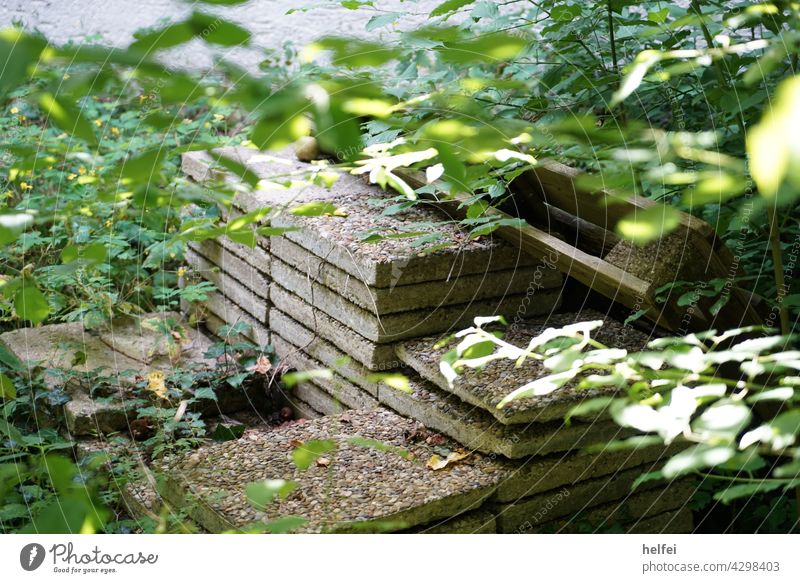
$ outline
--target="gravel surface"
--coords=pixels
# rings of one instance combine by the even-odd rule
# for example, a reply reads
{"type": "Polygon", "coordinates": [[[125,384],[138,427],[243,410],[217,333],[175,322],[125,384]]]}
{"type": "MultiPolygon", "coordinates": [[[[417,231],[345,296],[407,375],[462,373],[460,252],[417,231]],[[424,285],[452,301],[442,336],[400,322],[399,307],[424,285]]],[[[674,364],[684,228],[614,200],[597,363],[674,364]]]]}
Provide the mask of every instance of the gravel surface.
{"type": "Polygon", "coordinates": [[[708,279],[706,272],[708,258],[704,256],[697,256],[698,250],[705,248],[694,245],[694,241],[704,238],[699,234],[685,227],[681,227],[659,239],[644,246],[639,246],[627,241],[621,241],[605,256],[604,260],[652,284],[655,289],[667,283],[681,280],[688,281],[704,281],[708,279]]]}
{"type": "Polygon", "coordinates": [[[487,459],[475,454],[445,470],[429,470],[425,462],[442,447],[408,439],[417,429],[416,424],[384,409],[368,411],[349,411],[340,415],[302,422],[271,431],[262,429],[248,430],[241,439],[208,445],[172,461],[169,466],[173,482],[169,494],[174,496],[180,489],[187,489],[223,520],[219,522],[197,519],[207,527],[227,522],[232,528],[241,528],[260,520],[269,520],[288,515],[301,516],[309,520],[301,532],[397,530],[455,515],[477,506],[492,490],[497,478],[497,466],[487,459]],[[295,480],[299,485],[286,499],[275,501],[264,511],[256,511],[248,502],[244,490],[245,484],[266,479],[295,480]],[[297,470],[291,459],[292,450],[304,442],[332,438],[337,444],[337,450],[325,454],[328,464],[312,464],[306,471],[297,470]],[[413,454],[413,459],[407,459],[396,452],[349,443],[346,439],[356,436],[374,440],[413,454]]]}
{"type": "MultiPolygon", "coordinates": [[[[510,360],[500,360],[490,363],[482,369],[467,369],[455,380],[452,389],[439,371],[439,364],[443,354],[453,346],[447,345],[437,350],[433,348],[439,338],[432,337],[400,343],[396,347],[398,356],[425,378],[445,390],[451,392],[464,400],[489,412],[499,421],[506,424],[548,421],[562,417],[582,400],[614,391],[588,390],[579,390],[573,382],[545,396],[514,400],[501,410],[495,406],[507,395],[517,388],[547,374],[547,370],[537,361],[529,360],[520,368],[515,368],[515,362],[510,360]]],[[[644,348],[649,337],[594,310],[586,310],[578,314],[572,313],[554,314],[546,318],[529,320],[511,328],[504,336],[505,340],[521,347],[527,345],[530,339],[550,327],[559,327],[577,321],[601,319],[606,323],[595,332],[593,338],[611,347],[628,349],[634,351],[644,348]]]]}

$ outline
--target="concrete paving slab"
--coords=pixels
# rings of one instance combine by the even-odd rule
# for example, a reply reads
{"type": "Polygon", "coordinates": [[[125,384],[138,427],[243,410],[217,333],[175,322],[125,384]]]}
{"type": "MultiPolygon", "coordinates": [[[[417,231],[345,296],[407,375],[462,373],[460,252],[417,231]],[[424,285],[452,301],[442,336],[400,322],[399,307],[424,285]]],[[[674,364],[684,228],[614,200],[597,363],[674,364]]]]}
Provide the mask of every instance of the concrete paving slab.
{"type": "MultiPolygon", "coordinates": [[[[551,455],[510,462],[506,468],[507,476],[498,486],[496,498],[499,502],[510,502],[567,486],[647,464],[654,470],[659,462],[665,461],[667,449],[662,446],[651,446],[632,450],[615,451],[606,449],[598,453],[591,453],[583,451],[551,455]]],[[[676,453],[680,448],[673,448],[676,453]]]]}
{"type": "Polygon", "coordinates": [[[389,314],[503,297],[528,293],[533,296],[537,290],[558,288],[562,282],[561,273],[553,270],[542,271],[536,267],[520,267],[516,269],[489,271],[483,273],[463,275],[445,280],[393,286],[388,288],[375,288],[293,243],[285,237],[274,237],[271,246],[272,254],[305,275],[307,279],[318,282],[335,291],[353,303],[378,316],[389,314]]]}
{"type": "MultiPolygon", "coordinates": [[[[459,329],[471,324],[476,316],[505,315],[511,318],[526,300],[526,295],[513,295],[502,298],[492,299],[386,315],[379,317],[356,305],[324,285],[309,280],[305,275],[273,257],[272,277],[274,281],[306,302],[320,309],[370,341],[381,343],[386,343],[459,329]]],[[[535,306],[529,307],[540,313],[549,313],[560,304],[560,291],[545,291],[537,293],[535,306]]]]}
{"type": "Polygon", "coordinates": [[[223,245],[211,240],[207,240],[199,243],[189,242],[187,245],[193,255],[198,255],[206,259],[209,263],[218,267],[226,274],[231,276],[234,280],[261,298],[268,299],[269,278],[268,274],[269,264],[264,265],[264,270],[254,267],[248,262],[244,260],[237,254],[229,250],[223,245]]]}
{"type": "Polygon", "coordinates": [[[427,524],[477,508],[492,492],[495,478],[492,461],[475,454],[445,470],[435,471],[427,468],[425,463],[436,451],[425,443],[409,443],[405,438],[416,424],[382,408],[364,411],[351,411],[282,428],[248,430],[240,440],[211,444],[168,461],[169,482],[161,495],[174,504],[192,502],[190,515],[211,532],[242,529],[254,523],[286,516],[301,516],[308,520],[301,532],[366,532],[402,530],[421,524],[427,524]],[[262,510],[254,510],[245,496],[245,484],[266,479],[282,479],[297,482],[298,487],[284,499],[274,501],[262,510]],[[313,464],[306,470],[300,470],[292,463],[292,452],[297,446],[316,440],[333,440],[336,449],[326,454],[327,464],[313,464]]]}
{"type": "MultiPolygon", "coordinates": [[[[466,232],[430,205],[418,205],[399,213],[384,216],[383,211],[394,204],[392,195],[354,176],[343,173],[330,189],[313,186],[308,187],[270,188],[272,175],[284,175],[280,180],[285,182],[287,173],[313,170],[314,166],[289,158],[267,155],[244,148],[222,149],[227,155],[240,160],[263,179],[260,191],[239,193],[234,202],[241,210],[248,212],[266,207],[281,208],[309,201],[328,201],[336,205],[344,216],[300,217],[284,213],[273,218],[272,224],[276,226],[300,226],[300,230],[287,233],[289,239],[369,285],[382,288],[421,282],[441,280],[465,275],[542,264],[541,260],[520,252],[515,246],[490,237],[471,239],[466,232]],[[416,238],[401,236],[421,229],[425,232],[441,234],[440,238],[423,245],[415,244],[416,238]],[[374,229],[393,236],[373,243],[364,243],[363,238],[374,229]],[[448,248],[435,250],[443,243],[449,244],[448,248]]],[[[187,174],[199,181],[208,180],[211,175],[208,156],[198,151],[183,155],[183,168],[187,174]]]]}
{"type": "Polygon", "coordinates": [[[225,326],[243,322],[247,324],[250,328],[242,335],[249,340],[259,346],[265,346],[269,344],[270,334],[266,327],[231,301],[218,292],[210,292],[206,301],[201,304],[182,304],[183,311],[190,314],[194,320],[204,323],[211,333],[218,337],[222,337],[221,329],[225,326]]]}
{"type": "Polygon", "coordinates": [[[160,364],[173,363],[177,365],[184,361],[199,363],[203,361],[203,357],[209,346],[209,340],[186,323],[182,316],[176,312],[161,312],[119,317],[99,331],[99,337],[106,345],[117,353],[134,359],[146,364],[160,364]]]}
{"type": "Polygon", "coordinates": [[[367,379],[373,372],[366,367],[346,355],[324,339],[309,330],[281,311],[274,308],[270,310],[270,321],[273,333],[283,338],[288,338],[293,346],[300,347],[303,352],[326,367],[335,371],[350,382],[362,388],[375,398],[378,393],[378,384],[367,379]]]}
{"type": "MultiPolygon", "coordinates": [[[[550,373],[539,361],[529,360],[521,367],[516,367],[515,361],[503,360],[490,363],[481,369],[467,369],[456,379],[451,387],[440,371],[440,359],[453,346],[446,346],[434,350],[438,336],[407,341],[396,345],[397,356],[424,378],[464,400],[491,413],[498,421],[507,424],[548,421],[561,418],[583,400],[605,394],[612,394],[612,390],[580,390],[573,382],[545,396],[520,399],[512,402],[502,409],[497,409],[496,405],[513,390],[550,373]]],[[[504,339],[518,346],[526,346],[532,338],[550,327],[560,327],[577,321],[604,320],[604,326],[595,332],[593,338],[613,348],[623,348],[634,351],[643,349],[649,338],[636,330],[625,326],[601,313],[593,310],[585,310],[579,314],[571,313],[552,314],[545,318],[524,321],[505,330],[504,339]]]]}
{"type": "Polygon", "coordinates": [[[258,294],[241,284],[233,277],[220,270],[217,266],[189,249],[185,253],[186,260],[196,274],[214,284],[223,296],[237,305],[240,309],[248,314],[259,323],[266,325],[268,321],[268,312],[269,302],[264,296],[268,297],[268,288],[263,288],[258,294]]]}
{"type": "MultiPolygon", "coordinates": [[[[646,524],[647,520],[666,513],[684,508],[693,494],[695,487],[693,481],[683,480],[671,484],[667,487],[630,494],[621,500],[601,505],[569,517],[543,523],[538,526],[525,530],[525,533],[565,533],[624,532],[631,528],[631,532],[642,532],[637,528],[637,524],[646,524]]],[[[503,529],[498,523],[498,532],[507,532],[503,529]]]]}
{"type": "Polygon", "coordinates": [[[419,534],[492,534],[496,533],[495,517],[491,511],[479,509],[455,517],[446,519],[430,524],[418,527],[408,532],[419,534]]]}
{"type": "MultiPolygon", "coordinates": [[[[378,401],[362,388],[355,385],[337,373],[332,373],[330,378],[316,378],[309,382],[322,389],[339,402],[352,409],[367,409],[379,407],[378,401]]],[[[272,343],[275,348],[276,353],[287,366],[298,371],[325,369],[325,365],[313,359],[304,353],[302,349],[287,341],[273,330],[272,343]]]]}
{"type": "MultiPolygon", "coordinates": [[[[522,534],[543,524],[565,516],[578,514],[598,505],[623,499],[631,494],[631,487],[636,479],[650,469],[650,465],[643,467],[636,467],[597,478],[583,481],[553,490],[546,491],[536,495],[497,506],[496,511],[498,528],[501,532],[522,534]]],[[[641,485],[637,492],[649,490],[663,486],[661,482],[649,481],[641,485]]]]}
{"type": "MultiPolygon", "coordinates": [[[[32,367],[39,366],[67,371],[89,377],[104,376],[113,377],[120,386],[132,384],[134,378],[140,371],[143,364],[139,361],[114,351],[95,334],[86,330],[80,321],[71,323],[55,324],[34,328],[23,328],[0,334],[0,342],[20,360],[32,367]],[[81,355],[86,356],[84,361],[81,355]]],[[[77,379],[68,386],[74,386],[83,384],[77,379]]]]}
{"type": "Polygon", "coordinates": [[[559,422],[520,424],[509,426],[500,423],[481,409],[468,404],[424,381],[415,377],[409,375],[411,393],[381,386],[379,390],[379,401],[404,416],[415,419],[427,427],[451,437],[469,449],[491,454],[497,454],[513,459],[547,455],[555,452],[575,450],[628,435],[613,423],[604,421],[587,424],[577,423],[567,426],[559,422]]]}
{"type": "Polygon", "coordinates": [[[401,364],[395,354],[393,345],[387,344],[378,344],[368,340],[321,310],[312,306],[294,294],[273,283],[270,290],[271,300],[275,307],[303,325],[307,329],[334,344],[347,346],[349,355],[369,369],[375,371],[390,370],[396,368],[401,364]]]}

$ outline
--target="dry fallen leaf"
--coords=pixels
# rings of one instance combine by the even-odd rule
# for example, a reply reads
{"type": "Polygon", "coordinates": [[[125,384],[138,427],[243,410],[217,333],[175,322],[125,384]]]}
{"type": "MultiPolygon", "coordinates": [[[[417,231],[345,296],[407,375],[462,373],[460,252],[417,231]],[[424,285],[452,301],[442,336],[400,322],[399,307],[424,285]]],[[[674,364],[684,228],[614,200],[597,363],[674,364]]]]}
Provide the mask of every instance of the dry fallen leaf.
{"type": "Polygon", "coordinates": [[[248,371],[258,373],[256,374],[265,375],[272,369],[272,365],[269,359],[266,355],[260,355],[255,364],[247,368],[248,371]]]}
{"type": "Polygon", "coordinates": [[[432,470],[440,470],[457,463],[467,458],[470,454],[465,452],[453,451],[444,458],[437,454],[431,455],[425,466],[432,470]]]}
{"type": "Polygon", "coordinates": [[[291,448],[295,449],[304,445],[304,442],[300,440],[296,439],[291,439],[293,440],[290,440],[289,444],[291,448]]]}
{"type": "Polygon", "coordinates": [[[433,470],[438,470],[442,469],[446,467],[447,463],[446,459],[434,453],[429,459],[426,464],[426,468],[433,470]]]}
{"type": "Polygon", "coordinates": [[[331,461],[329,458],[325,457],[318,457],[316,461],[316,465],[322,467],[327,467],[330,465],[331,461]]]}
{"type": "Polygon", "coordinates": [[[163,372],[159,371],[152,371],[147,376],[147,389],[152,392],[160,398],[166,398],[167,394],[167,388],[165,382],[165,376],[163,372]]]}

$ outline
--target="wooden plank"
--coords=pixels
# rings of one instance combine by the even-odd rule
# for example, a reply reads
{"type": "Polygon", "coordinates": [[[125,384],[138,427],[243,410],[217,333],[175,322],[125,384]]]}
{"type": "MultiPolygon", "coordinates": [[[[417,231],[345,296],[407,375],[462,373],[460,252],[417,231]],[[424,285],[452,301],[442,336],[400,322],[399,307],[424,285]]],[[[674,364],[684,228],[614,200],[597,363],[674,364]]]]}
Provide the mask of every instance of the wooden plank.
{"type": "MultiPolygon", "coordinates": [[[[552,160],[542,160],[536,168],[523,175],[528,185],[536,188],[547,203],[560,208],[578,217],[613,232],[619,221],[631,212],[637,209],[643,210],[659,203],[640,196],[624,198],[610,190],[600,190],[591,192],[578,188],[576,181],[580,174],[578,170],[552,160]]],[[[680,215],[680,224],[700,233],[706,238],[714,235],[714,229],[704,221],[682,211],[680,215]]]]}
{"type": "MultiPolygon", "coordinates": [[[[530,225],[523,225],[522,227],[502,226],[496,230],[495,234],[537,257],[545,257],[557,266],[559,270],[613,300],[619,302],[633,310],[647,309],[647,317],[668,329],[674,329],[674,323],[670,321],[654,303],[651,284],[597,257],[582,251],[550,234],[530,225]]],[[[463,218],[466,213],[466,206],[461,204],[468,198],[462,195],[455,195],[447,200],[429,198],[437,203],[440,208],[453,218],[463,218]]],[[[426,183],[423,173],[406,170],[396,170],[395,173],[408,183],[412,188],[418,188],[426,183]]],[[[490,208],[485,215],[493,219],[510,219],[514,217],[494,208],[490,208]]]]}

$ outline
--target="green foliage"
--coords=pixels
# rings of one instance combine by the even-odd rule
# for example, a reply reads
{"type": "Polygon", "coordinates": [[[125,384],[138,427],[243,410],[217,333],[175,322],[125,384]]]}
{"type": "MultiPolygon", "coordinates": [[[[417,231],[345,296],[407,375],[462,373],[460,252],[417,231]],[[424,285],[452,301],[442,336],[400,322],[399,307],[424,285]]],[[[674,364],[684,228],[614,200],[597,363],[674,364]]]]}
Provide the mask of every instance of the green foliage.
{"type": "MultiPolygon", "coordinates": [[[[223,61],[208,78],[169,68],[157,58],[162,51],[195,40],[224,47],[250,44],[250,32],[223,18],[197,11],[182,20],[140,32],[128,49],[49,44],[45,38],[12,27],[0,32],[0,114],[4,201],[0,213],[0,258],[6,267],[0,282],[0,323],[82,320],[91,329],[115,315],[177,307],[181,298],[200,302],[211,289],[206,283],[177,286],[184,243],[223,236],[253,246],[257,235],[283,235],[270,219],[283,211],[309,217],[338,212],[330,203],[312,202],[289,209],[267,208],[226,221],[233,195],[261,187],[258,177],[238,162],[216,155],[214,164],[238,178],[202,187],[179,177],[180,153],[230,144],[229,134],[248,136],[244,145],[277,149],[313,132],[323,152],[347,169],[399,194],[385,214],[400,213],[427,198],[458,195],[467,211],[463,225],[477,238],[536,217],[495,220],[490,207],[515,204],[510,183],[543,158],[556,158],[586,171],[579,197],[604,189],[608,204],[631,195],[645,196],[660,203],[617,222],[618,234],[643,244],[678,226],[676,208],[692,212],[712,223],[746,274],[730,281],[766,297],[786,333],[800,308],[783,272],[793,270],[800,231],[798,160],[798,11],[792,2],[690,2],[684,6],[613,0],[588,4],[562,0],[504,3],[448,0],[433,8],[427,24],[398,32],[393,43],[327,36],[299,54],[270,55],[257,75],[223,61]],[[426,183],[417,189],[400,175],[403,167],[425,171],[426,183]]],[[[508,398],[545,394],[581,377],[584,387],[619,386],[628,396],[585,405],[582,414],[607,408],[619,422],[665,441],[686,437],[695,445],[670,461],[665,473],[710,472],[735,482],[715,493],[721,501],[792,487],[796,463],[795,375],[774,376],[795,366],[796,358],[778,340],[749,343],[733,331],[658,341],[642,356],[573,341],[591,338],[591,325],[580,325],[521,349],[506,346],[499,354],[542,358],[553,374],[520,388],[508,398]],[[782,464],[766,479],[742,484],[740,472],[767,472],[758,464],[781,454],[782,464]],[[720,375],[719,365],[737,366],[741,379],[720,375]],[[770,417],[760,410],[772,401],[786,409],[770,417]]],[[[59,528],[72,528],[81,517],[81,503],[65,483],[45,489],[36,480],[42,466],[32,452],[45,446],[24,427],[34,398],[3,353],[0,384],[6,416],[4,444],[30,468],[26,482],[13,485],[45,508],[57,493],[75,502],[59,528]]],[[[191,415],[174,422],[176,411],[154,405],[139,412],[158,421],[153,451],[190,445],[200,429],[191,415]]],[[[481,366],[496,357],[497,336],[485,333],[480,322],[442,365],[451,379],[464,366],[481,366]]],[[[366,12],[369,31],[403,23],[404,12],[384,13],[367,0],[318,2],[366,12]]],[[[437,224],[362,234],[364,242],[405,236],[437,249],[437,224]]],[[[276,186],[332,185],[331,163],[320,163],[310,172],[275,178],[276,186]]],[[[698,293],[725,302],[724,283],[715,281],[698,293]]],[[[331,371],[307,371],[285,376],[287,386],[331,371]]],[[[235,386],[245,380],[240,369],[216,380],[235,386]]],[[[322,454],[314,447],[296,458],[306,467],[322,454]]],[[[215,379],[193,397],[213,399],[215,379]]],[[[235,5],[244,0],[205,0],[201,5],[235,5]]],[[[69,466],[53,458],[61,474],[71,476],[69,466]]],[[[690,287],[694,282],[673,282],[669,290],[690,287]]],[[[182,391],[168,378],[174,398],[182,391]]]]}
{"type": "MultiPolygon", "coordinates": [[[[754,327],[718,333],[714,330],[682,337],[663,337],[650,342],[646,351],[633,353],[603,345],[592,337],[592,331],[603,325],[601,321],[577,323],[557,329],[549,328],[522,348],[506,342],[498,334],[485,329],[486,322],[476,321],[476,325],[459,333],[459,343],[440,366],[451,383],[466,368],[480,368],[495,360],[511,360],[524,367],[527,361],[541,362],[549,373],[510,392],[498,405],[498,409],[519,398],[546,396],[569,384],[584,389],[616,391],[615,395],[588,399],[573,409],[566,418],[607,412],[617,424],[668,444],[683,442],[688,446],[668,459],[659,475],[671,479],[689,474],[710,472],[727,480],[726,486],[714,493],[714,499],[727,503],[738,498],[780,490],[789,492],[800,485],[797,476],[800,459],[800,413],[796,388],[800,385],[798,352],[791,347],[794,338],[764,335],[767,331],[754,327]],[[734,374],[720,372],[734,366],[739,370],[734,374]]],[[[617,442],[611,446],[639,447],[640,439],[617,442]]]]}

